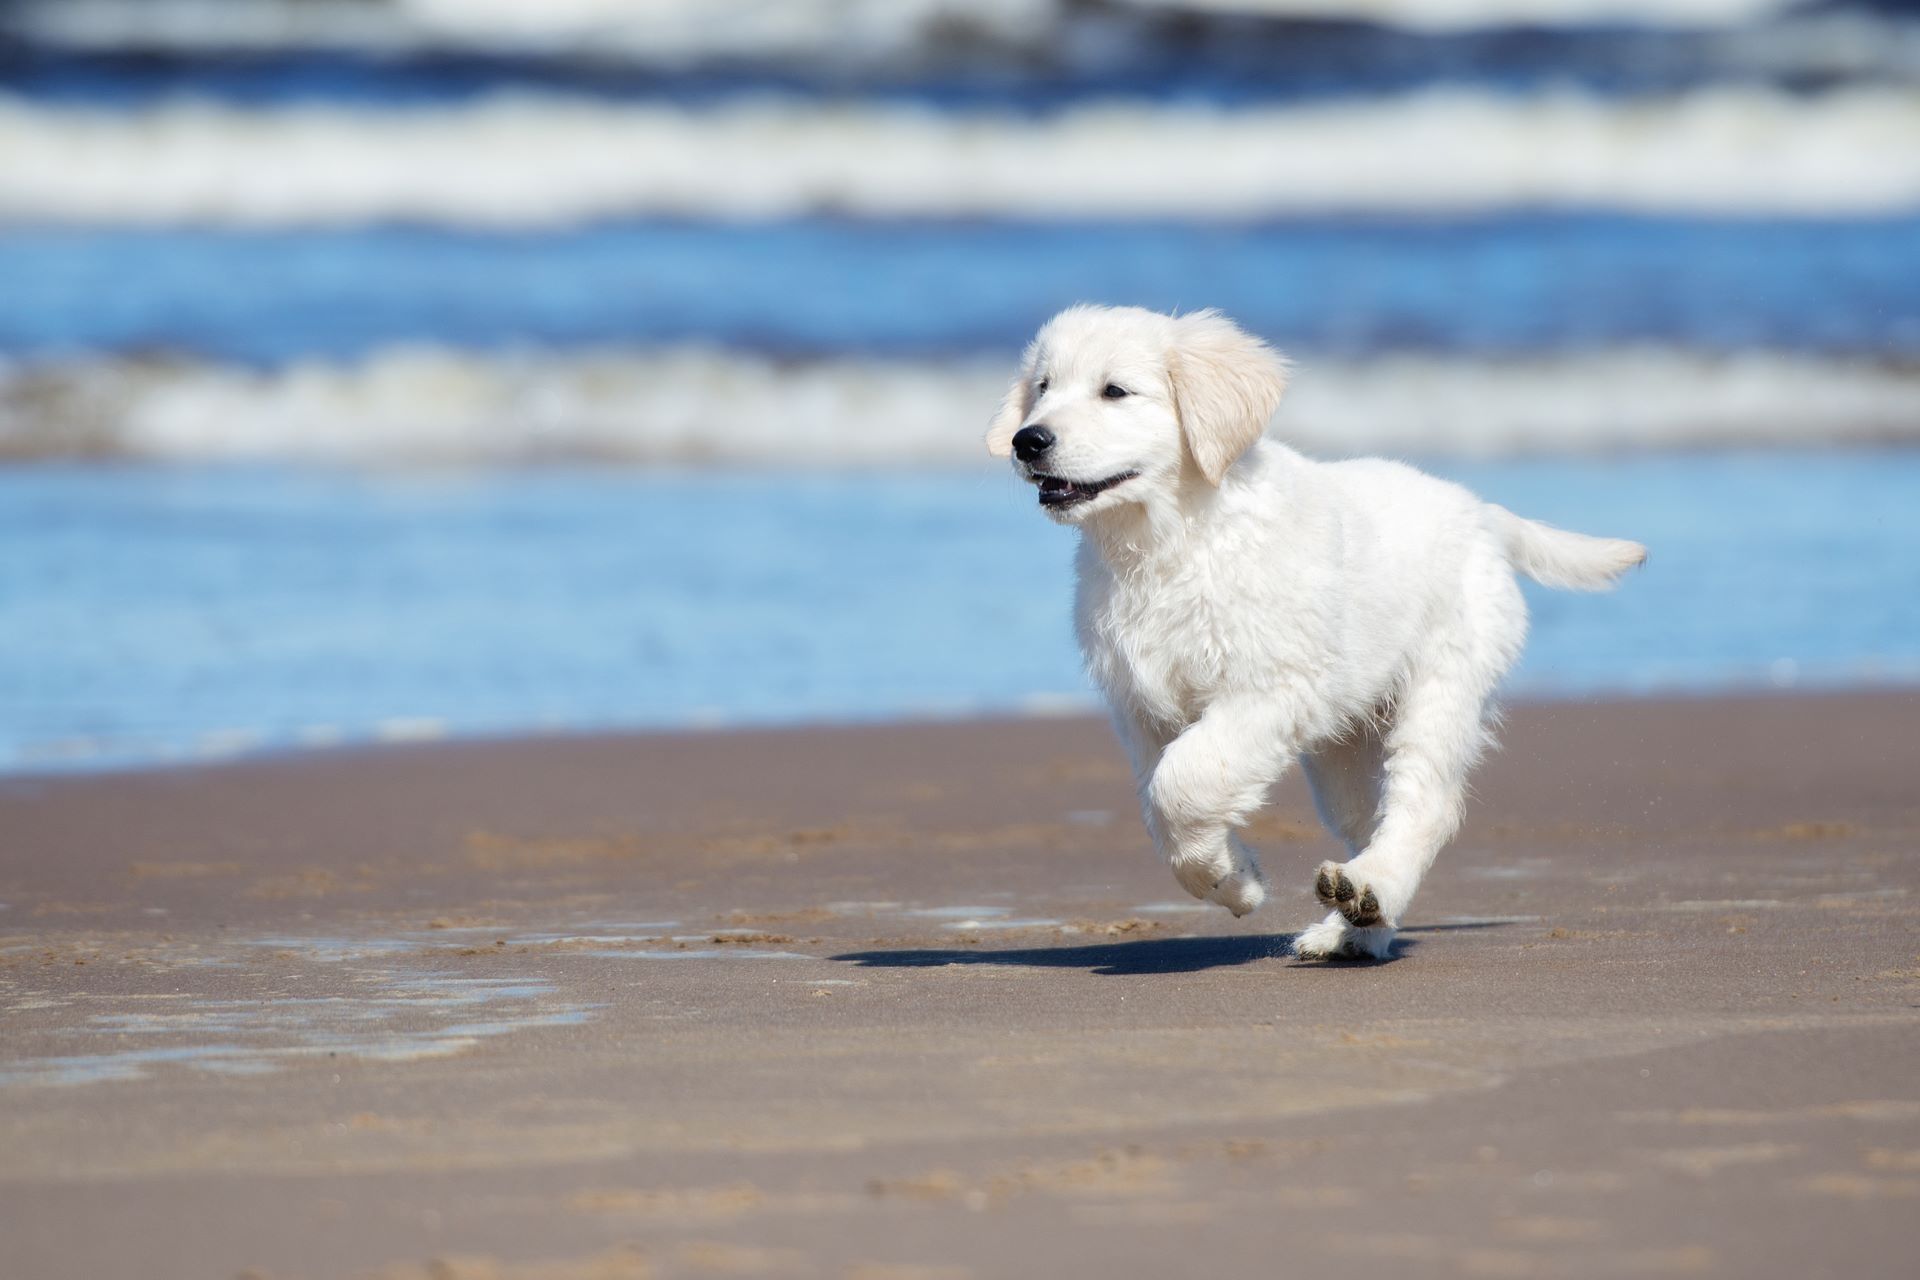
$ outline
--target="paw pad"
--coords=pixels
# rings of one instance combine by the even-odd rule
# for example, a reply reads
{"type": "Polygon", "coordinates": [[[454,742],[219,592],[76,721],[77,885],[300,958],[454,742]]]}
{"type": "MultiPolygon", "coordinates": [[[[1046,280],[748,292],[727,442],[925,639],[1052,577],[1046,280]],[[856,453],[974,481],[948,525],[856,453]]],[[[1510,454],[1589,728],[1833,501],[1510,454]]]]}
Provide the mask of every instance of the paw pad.
{"type": "Polygon", "coordinates": [[[1316,876],[1315,893],[1322,903],[1339,911],[1352,926],[1365,928],[1384,924],[1378,899],[1371,886],[1359,887],[1340,865],[1329,862],[1320,867],[1316,876]]]}

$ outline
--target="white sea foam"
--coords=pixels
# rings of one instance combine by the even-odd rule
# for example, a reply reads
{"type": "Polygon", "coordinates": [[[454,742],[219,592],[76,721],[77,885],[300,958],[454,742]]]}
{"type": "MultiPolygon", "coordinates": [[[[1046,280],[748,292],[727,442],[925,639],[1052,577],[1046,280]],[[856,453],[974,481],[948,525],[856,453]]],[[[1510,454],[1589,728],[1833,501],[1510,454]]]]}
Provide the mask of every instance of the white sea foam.
{"type": "MultiPolygon", "coordinates": [[[[301,364],[275,371],[109,357],[58,364],[0,366],[0,457],[108,456],[181,461],[272,460],[370,465],[511,465],[552,460],[779,466],[961,465],[980,462],[984,418],[1004,388],[1010,361],[894,362],[851,358],[799,363],[707,350],[621,351],[497,356],[410,347],[348,365],[301,364]]],[[[1920,366],[1764,351],[1719,356],[1660,349],[1623,350],[1505,359],[1412,354],[1343,361],[1304,354],[1274,430],[1311,452],[1473,455],[1699,446],[1920,443],[1920,366]]]]}
{"type": "Polygon", "coordinates": [[[393,219],[500,228],[549,227],[608,217],[652,215],[758,219],[812,215],[1243,219],[1343,210],[1468,213],[1517,205],[1744,215],[1877,215],[1920,208],[1920,90],[1877,86],[1802,97],[1763,88],[1722,86],[1659,99],[1611,100],[1569,90],[1522,98],[1454,87],[1370,100],[1234,110],[1114,100],[1036,118],[1003,113],[945,113],[898,104],[754,98],[706,108],[500,93],[464,105],[400,110],[310,104],[259,110],[180,100],[130,113],[0,99],[0,219],[122,225],[334,226],[393,219]]]}

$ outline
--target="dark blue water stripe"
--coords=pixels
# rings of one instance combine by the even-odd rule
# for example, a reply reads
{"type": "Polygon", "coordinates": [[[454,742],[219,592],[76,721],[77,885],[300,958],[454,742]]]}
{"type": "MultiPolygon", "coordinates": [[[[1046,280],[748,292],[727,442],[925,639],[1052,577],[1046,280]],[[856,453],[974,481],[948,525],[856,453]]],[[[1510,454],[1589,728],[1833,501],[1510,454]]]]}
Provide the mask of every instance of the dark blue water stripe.
{"type": "Polygon", "coordinates": [[[1417,32],[1354,23],[1249,17],[1110,13],[1068,22],[1034,48],[1017,50],[960,38],[910,59],[791,62],[712,58],[681,65],[572,54],[438,50],[383,52],[347,49],[211,52],[150,50],[95,51],[52,48],[0,33],[0,90],[49,102],[131,107],[182,94],[256,105],[324,101],[396,106],[460,102],[498,91],[529,90],[698,105],[763,93],[900,102],[947,109],[985,108],[1049,111],[1089,99],[1121,96],[1226,106],[1398,93],[1447,83],[1518,93],[1570,86],[1615,95],[1666,93],[1727,80],[1805,91],[1861,83],[1914,83],[1920,72],[1909,39],[1869,42],[1840,67],[1817,40],[1758,39],[1752,29],[1679,31],[1610,27],[1417,32]]]}
{"type": "Polygon", "coordinates": [[[1081,299],[1134,303],[1166,310],[1218,305],[1279,342],[1337,353],[1395,348],[1514,353],[1649,341],[1718,351],[1762,347],[1910,358],[1920,351],[1920,217],[1867,221],[1714,221],[1542,214],[1467,221],[1318,220],[1233,228],[1169,224],[866,223],[822,220],[739,226],[699,223],[620,223],[545,235],[493,235],[410,228],[247,234],[206,231],[17,230],[0,234],[0,352],[35,355],[151,349],[270,364],[306,354],[345,358],[404,340],[478,348],[701,341],[784,354],[921,354],[1008,348],[1055,308],[1081,299]]]}

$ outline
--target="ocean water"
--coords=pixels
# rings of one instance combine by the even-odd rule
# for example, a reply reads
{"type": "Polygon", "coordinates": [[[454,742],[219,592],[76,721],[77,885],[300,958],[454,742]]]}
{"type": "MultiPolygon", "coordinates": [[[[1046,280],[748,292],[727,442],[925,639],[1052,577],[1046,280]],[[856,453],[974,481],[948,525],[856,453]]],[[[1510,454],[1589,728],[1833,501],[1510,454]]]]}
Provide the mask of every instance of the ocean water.
{"type": "Polygon", "coordinates": [[[1312,453],[1419,457],[1521,512],[1651,543],[1654,565],[1611,598],[1536,595],[1536,639],[1512,689],[1531,697],[1893,682],[1920,677],[1920,582],[1920,17],[1911,6],[1762,0],[1525,0],[1085,3],[1078,0],[577,0],[539,5],[408,0],[23,0],[0,7],[0,769],[99,767],[376,738],[1032,710],[1088,705],[1066,624],[1070,544],[979,446],[1021,344],[1052,310],[1082,300],[1224,310],[1288,350],[1296,376],[1272,430],[1312,453]]]}
{"type": "Polygon", "coordinates": [[[20,358],[68,357],[101,350],[184,354],[259,367],[306,360],[349,361],[408,343],[467,350],[693,343],[799,359],[847,355],[940,356],[1017,353],[1040,319],[1079,300],[1123,300],[1163,311],[1214,305],[1284,347],[1320,355],[1442,350],[1471,356],[1647,345],[1906,357],[1920,350],[1920,215],[1862,220],[1719,220],[1536,214],[1469,219],[1356,216],[1255,225],[807,221],[602,223],[533,235],[383,227],[329,233],[24,229],[0,234],[0,272],[11,304],[0,315],[0,348],[20,358]]]}
{"type": "MultiPolygon", "coordinates": [[[[1044,520],[1026,488],[998,467],[861,473],[556,469],[433,475],[252,468],[160,469],[46,463],[0,472],[0,768],[43,769],[205,758],[251,749],[462,734],[743,724],[1094,709],[1069,629],[1073,534],[1044,520]]],[[[1532,698],[1892,683],[1920,679],[1920,455],[1908,453],[1764,453],[1445,463],[1435,468],[1515,510],[1582,530],[1639,537],[1653,548],[1650,565],[1608,596],[1531,591],[1535,632],[1509,692],[1532,698]]]]}

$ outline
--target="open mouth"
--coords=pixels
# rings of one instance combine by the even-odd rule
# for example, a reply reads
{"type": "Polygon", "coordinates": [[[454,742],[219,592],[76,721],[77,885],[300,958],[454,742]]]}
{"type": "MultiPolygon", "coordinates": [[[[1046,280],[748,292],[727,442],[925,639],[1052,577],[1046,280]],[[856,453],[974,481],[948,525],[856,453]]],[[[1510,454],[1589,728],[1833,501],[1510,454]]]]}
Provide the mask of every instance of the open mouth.
{"type": "Polygon", "coordinates": [[[1041,506],[1053,508],[1069,507],[1090,500],[1099,494],[1137,476],[1139,472],[1129,471],[1096,482],[1079,482],[1052,475],[1036,474],[1032,477],[1038,486],[1038,500],[1041,506]]]}

